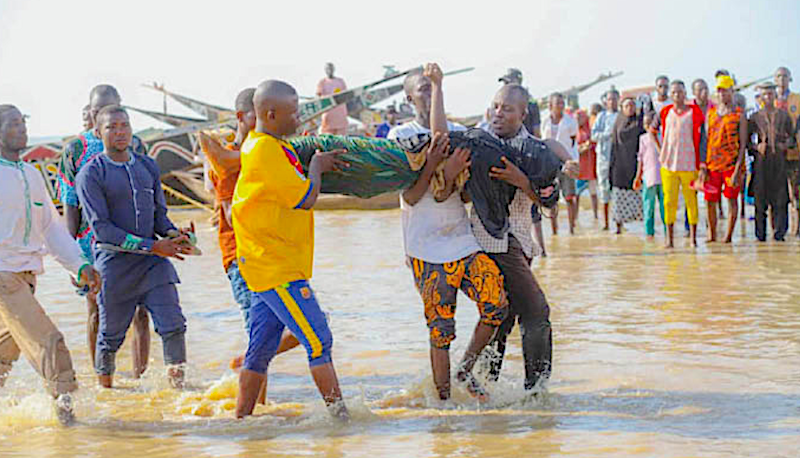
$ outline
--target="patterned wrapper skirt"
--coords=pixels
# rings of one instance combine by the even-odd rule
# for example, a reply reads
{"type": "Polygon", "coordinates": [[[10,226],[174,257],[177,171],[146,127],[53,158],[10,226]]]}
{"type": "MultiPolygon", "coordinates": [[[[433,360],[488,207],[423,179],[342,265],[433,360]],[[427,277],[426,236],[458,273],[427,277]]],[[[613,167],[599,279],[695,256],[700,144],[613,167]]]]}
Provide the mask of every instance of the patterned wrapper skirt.
{"type": "Polygon", "coordinates": [[[643,204],[641,192],[630,189],[614,188],[612,189],[613,211],[613,218],[615,222],[624,223],[643,219],[643,204]]]}

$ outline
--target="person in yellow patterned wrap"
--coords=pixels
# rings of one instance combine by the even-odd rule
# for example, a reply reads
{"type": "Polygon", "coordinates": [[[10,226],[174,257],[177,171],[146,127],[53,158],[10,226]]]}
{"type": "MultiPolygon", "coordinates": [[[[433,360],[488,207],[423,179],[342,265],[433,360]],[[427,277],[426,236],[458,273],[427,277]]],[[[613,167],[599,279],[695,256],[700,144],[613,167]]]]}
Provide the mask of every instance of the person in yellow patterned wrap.
{"type": "MultiPolygon", "coordinates": [[[[453,192],[456,180],[470,165],[470,151],[458,148],[448,157],[448,136],[437,132],[421,154],[425,159],[421,174],[415,183],[401,194],[401,210],[405,252],[413,272],[415,284],[423,300],[424,312],[430,336],[430,352],[433,378],[440,400],[450,399],[450,365],[449,346],[455,338],[455,315],[457,293],[459,289],[476,302],[480,316],[469,345],[456,372],[456,379],[463,383],[470,394],[481,400],[487,400],[487,394],[472,374],[472,369],[479,355],[507,315],[507,303],[502,275],[497,264],[482,251],[472,231],[465,207],[459,192],[453,192]],[[449,185],[434,186],[437,171],[441,172],[449,185]],[[448,189],[442,200],[437,190],[448,189]]],[[[398,140],[428,133],[437,128],[441,131],[465,130],[462,126],[450,123],[449,128],[435,127],[440,123],[448,124],[443,115],[442,73],[437,64],[427,64],[423,73],[414,73],[405,78],[404,87],[408,100],[414,104],[417,112],[415,120],[393,128],[388,135],[389,139],[398,140]]]]}
{"type": "Polygon", "coordinates": [[[342,151],[315,154],[311,161],[308,176],[304,173],[293,147],[283,139],[294,133],[298,126],[298,97],[294,88],[284,82],[269,80],[260,84],[253,97],[257,121],[241,148],[241,170],[233,198],[232,217],[240,272],[251,290],[250,337],[243,368],[240,374],[240,390],[236,412],[239,419],[252,413],[270,362],[278,350],[284,329],[288,327],[306,349],[312,376],[325,402],[334,416],[347,420],[348,413],[343,401],[331,355],[333,339],[328,324],[308,282],[312,274],[314,239],[313,207],[321,189],[322,174],[348,166],[338,158],[342,151]]]}

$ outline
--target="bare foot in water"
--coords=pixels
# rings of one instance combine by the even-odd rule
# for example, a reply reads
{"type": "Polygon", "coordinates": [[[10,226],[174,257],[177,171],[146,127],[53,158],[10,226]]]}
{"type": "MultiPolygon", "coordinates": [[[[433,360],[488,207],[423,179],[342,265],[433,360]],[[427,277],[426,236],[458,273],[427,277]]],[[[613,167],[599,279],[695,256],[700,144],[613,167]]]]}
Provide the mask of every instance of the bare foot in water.
{"type": "Polygon", "coordinates": [[[175,389],[183,389],[185,386],[185,376],[183,368],[176,366],[168,368],[167,373],[171,387],[175,389]]]}
{"type": "Polygon", "coordinates": [[[485,403],[489,401],[489,396],[488,394],[471,372],[461,371],[457,374],[457,380],[465,385],[465,387],[470,395],[475,398],[481,403],[485,403]]]}

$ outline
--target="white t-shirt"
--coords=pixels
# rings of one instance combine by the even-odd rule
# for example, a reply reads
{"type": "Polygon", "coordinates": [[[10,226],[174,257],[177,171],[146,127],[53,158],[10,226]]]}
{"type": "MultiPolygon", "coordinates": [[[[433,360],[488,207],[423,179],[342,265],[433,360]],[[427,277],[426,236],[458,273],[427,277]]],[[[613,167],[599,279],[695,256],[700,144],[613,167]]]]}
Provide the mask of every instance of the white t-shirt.
{"type": "MultiPolygon", "coordinates": [[[[401,197],[401,213],[404,243],[406,255],[429,263],[438,264],[457,261],[481,250],[473,234],[465,206],[458,193],[454,193],[444,202],[437,202],[428,189],[419,202],[412,206],[401,197]]],[[[392,140],[404,139],[420,134],[430,133],[429,129],[424,127],[414,120],[392,128],[386,138],[392,140]]],[[[463,131],[467,129],[463,126],[448,122],[448,130],[453,131],[463,131]]]]}
{"type": "Polygon", "coordinates": [[[656,113],[659,117],[662,110],[665,106],[671,105],[673,104],[672,99],[668,98],[664,101],[663,102],[658,100],[658,94],[657,94],[651,99],[655,113],[656,113]]]}
{"type": "Polygon", "coordinates": [[[573,160],[579,160],[579,153],[572,137],[577,138],[578,132],[578,125],[574,118],[564,112],[559,123],[553,123],[551,116],[545,117],[541,130],[544,139],[555,139],[566,148],[573,160]]]}

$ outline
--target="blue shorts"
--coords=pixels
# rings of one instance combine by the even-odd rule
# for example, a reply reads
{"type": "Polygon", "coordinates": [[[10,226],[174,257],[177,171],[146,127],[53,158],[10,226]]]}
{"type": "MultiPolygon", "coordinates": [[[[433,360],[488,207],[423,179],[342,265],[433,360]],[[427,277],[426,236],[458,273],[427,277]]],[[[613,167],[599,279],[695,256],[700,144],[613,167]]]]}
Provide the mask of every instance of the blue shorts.
{"type": "Polygon", "coordinates": [[[226,272],[230,282],[233,296],[235,301],[239,306],[243,317],[245,328],[248,334],[250,333],[250,319],[251,299],[252,293],[241,274],[236,261],[231,263],[226,272]]]}
{"type": "Polygon", "coordinates": [[[307,280],[298,280],[264,292],[253,292],[250,313],[250,337],[243,367],[260,374],[266,373],[270,362],[277,352],[284,329],[288,327],[307,351],[309,365],[313,367],[331,362],[332,335],[326,319],[307,280]]]}

